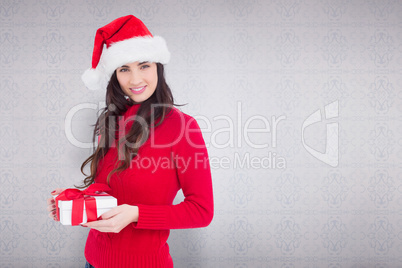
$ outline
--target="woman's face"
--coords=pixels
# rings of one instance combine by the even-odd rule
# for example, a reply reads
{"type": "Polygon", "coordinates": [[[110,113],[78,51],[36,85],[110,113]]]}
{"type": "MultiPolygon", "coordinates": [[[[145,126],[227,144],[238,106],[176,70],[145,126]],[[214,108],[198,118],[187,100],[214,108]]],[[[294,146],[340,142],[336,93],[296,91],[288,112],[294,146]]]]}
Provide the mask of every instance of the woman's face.
{"type": "Polygon", "coordinates": [[[157,67],[156,63],[152,62],[140,62],[136,61],[138,62],[129,63],[122,66],[116,69],[117,78],[121,88],[125,94],[132,100],[137,103],[142,102],[146,100],[155,92],[158,80],[157,71],[157,67]]]}

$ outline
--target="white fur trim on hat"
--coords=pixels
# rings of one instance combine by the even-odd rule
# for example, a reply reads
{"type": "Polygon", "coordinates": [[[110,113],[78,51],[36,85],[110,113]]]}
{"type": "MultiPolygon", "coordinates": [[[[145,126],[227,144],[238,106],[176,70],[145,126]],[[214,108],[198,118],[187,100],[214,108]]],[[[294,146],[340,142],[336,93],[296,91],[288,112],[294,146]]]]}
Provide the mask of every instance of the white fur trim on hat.
{"type": "Polygon", "coordinates": [[[169,53],[165,40],[159,36],[150,37],[139,37],[128,39],[111,44],[111,46],[103,51],[100,60],[96,69],[87,69],[82,76],[82,79],[88,89],[94,90],[101,89],[105,90],[109,80],[115,70],[125,64],[138,61],[141,62],[147,61],[152,62],[156,62],[164,64],[168,63],[170,59],[170,51],[169,53]]]}
{"type": "Polygon", "coordinates": [[[108,82],[110,78],[108,79],[106,74],[102,71],[100,69],[98,65],[98,68],[94,69],[87,69],[83,74],[81,77],[85,85],[88,89],[93,90],[106,89],[108,82]]]}

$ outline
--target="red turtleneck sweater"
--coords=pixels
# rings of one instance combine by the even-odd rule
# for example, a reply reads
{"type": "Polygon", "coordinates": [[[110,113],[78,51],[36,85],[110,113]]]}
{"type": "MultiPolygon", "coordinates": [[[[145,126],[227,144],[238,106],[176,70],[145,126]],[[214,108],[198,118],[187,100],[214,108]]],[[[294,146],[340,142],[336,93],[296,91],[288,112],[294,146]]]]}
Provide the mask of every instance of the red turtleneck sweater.
{"type": "MultiPolygon", "coordinates": [[[[96,268],[129,267],[174,267],[169,251],[167,240],[171,229],[194,228],[208,226],[213,217],[213,197],[211,175],[207,151],[200,128],[194,118],[174,108],[166,117],[163,123],[151,131],[148,140],[140,148],[136,157],[132,160],[130,168],[120,173],[114,173],[110,179],[111,195],[117,198],[119,205],[124,204],[139,206],[139,218],[137,223],[133,223],[124,228],[120,233],[104,233],[91,229],[88,236],[85,251],[86,260],[96,268]],[[180,204],[172,205],[174,199],[179,189],[182,189],[185,199],[180,204]]],[[[117,156],[117,150],[113,146],[100,162],[96,179],[96,183],[106,183],[106,178],[116,162],[117,156]]],[[[132,118],[138,110],[140,103],[129,107],[124,116],[124,120],[132,118]]],[[[131,119],[128,124],[126,130],[133,124],[131,119]]]]}

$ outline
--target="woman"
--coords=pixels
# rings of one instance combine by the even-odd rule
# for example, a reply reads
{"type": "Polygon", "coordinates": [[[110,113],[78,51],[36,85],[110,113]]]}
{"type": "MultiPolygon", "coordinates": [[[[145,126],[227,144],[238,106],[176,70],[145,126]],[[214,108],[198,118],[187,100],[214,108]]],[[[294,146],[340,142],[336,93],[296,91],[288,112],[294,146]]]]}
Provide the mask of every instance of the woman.
{"type": "MultiPolygon", "coordinates": [[[[122,17],[99,29],[96,34],[92,63],[92,69],[86,71],[83,76],[86,86],[91,89],[107,88],[106,97],[106,107],[97,120],[94,131],[94,138],[100,134],[95,152],[83,163],[81,170],[90,163],[91,174],[84,179],[85,187],[95,182],[108,184],[111,189],[110,194],[118,199],[118,206],[103,214],[98,221],[91,222],[81,225],[91,228],[85,246],[86,267],[174,267],[167,243],[170,229],[206,227],[213,219],[213,199],[211,175],[207,152],[200,128],[194,118],[181,112],[173,107],[173,96],[165,81],[163,64],[167,63],[170,57],[165,41],[160,37],[152,35],[140,20],[131,15],[122,17]],[[178,189],[182,189],[185,199],[180,204],[172,205],[178,189]],[[103,49],[104,43],[108,49],[103,49]]],[[[51,217],[55,218],[55,206],[52,198],[48,199],[48,209],[51,217]]],[[[56,189],[52,194],[59,194],[63,189],[56,189]]]]}

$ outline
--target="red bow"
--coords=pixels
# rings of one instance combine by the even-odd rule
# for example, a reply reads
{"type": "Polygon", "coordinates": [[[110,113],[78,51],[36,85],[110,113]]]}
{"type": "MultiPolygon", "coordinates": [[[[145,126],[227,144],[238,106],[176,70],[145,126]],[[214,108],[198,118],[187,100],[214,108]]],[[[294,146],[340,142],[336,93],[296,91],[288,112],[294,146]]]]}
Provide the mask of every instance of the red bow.
{"type": "Polygon", "coordinates": [[[66,189],[55,198],[56,204],[57,218],[60,220],[58,201],[67,201],[72,200],[72,214],[71,225],[78,225],[83,222],[83,218],[84,202],[85,202],[87,221],[88,222],[97,220],[97,214],[96,199],[92,196],[104,196],[109,195],[104,193],[111,190],[109,186],[105,184],[97,183],[92,184],[86,189],[82,191],[78,189],[72,188],[66,189]]]}

